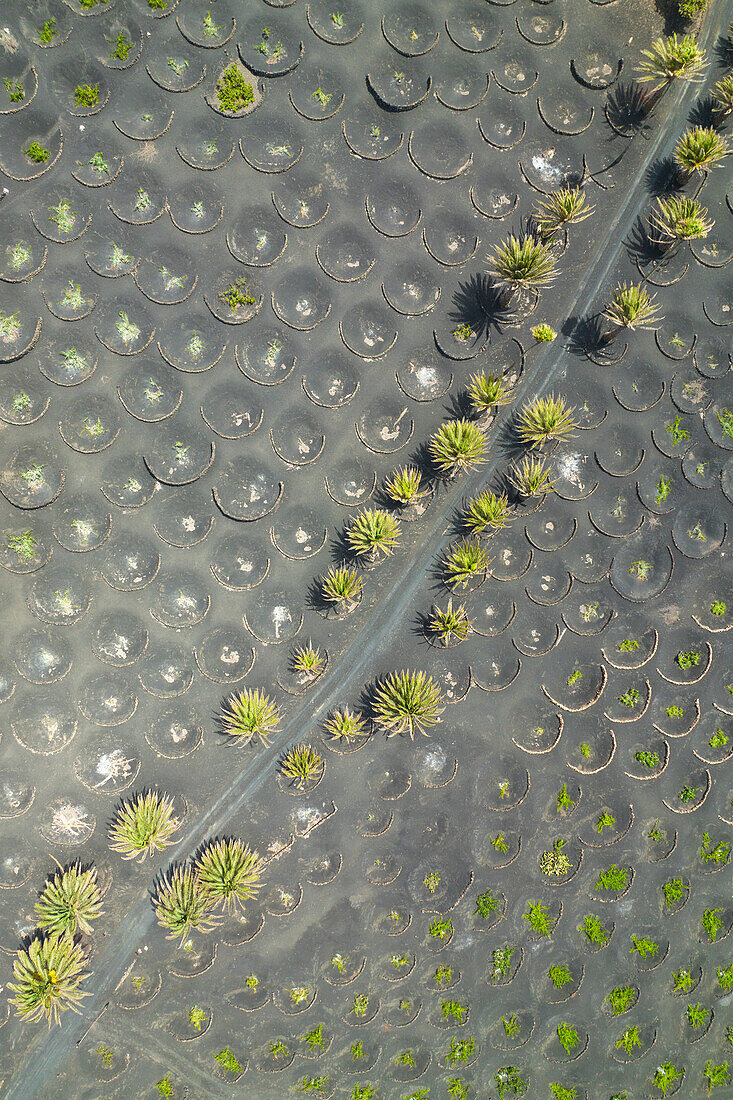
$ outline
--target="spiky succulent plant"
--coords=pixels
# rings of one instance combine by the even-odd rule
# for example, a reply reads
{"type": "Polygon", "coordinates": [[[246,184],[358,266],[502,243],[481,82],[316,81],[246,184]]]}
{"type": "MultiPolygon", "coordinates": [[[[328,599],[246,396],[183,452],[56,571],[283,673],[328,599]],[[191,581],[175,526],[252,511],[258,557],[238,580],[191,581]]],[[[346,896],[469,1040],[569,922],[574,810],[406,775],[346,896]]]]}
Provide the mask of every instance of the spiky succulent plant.
{"type": "Polygon", "coordinates": [[[409,733],[412,739],[416,730],[422,733],[430,726],[437,722],[442,711],[442,699],[439,687],[428,674],[422,671],[402,670],[388,674],[376,687],[373,700],[374,714],[379,724],[391,734],[409,733]]]}
{"type": "Polygon", "coordinates": [[[508,479],[510,483],[522,497],[528,498],[545,495],[553,491],[554,482],[551,473],[544,460],[531,455],[527,455],[518,463],[514,463],[508,473],[508,479]]]}
{"type": "Polygon", "coordinates": [[[326,575],[320,580],[320,590],[322,598],[328,602],[337,604],[344,608],[358,600],[361,596],[363,588],[363,582],[361,576],[353,569],[343,565],[336,567],[330,566],[326,575]]]}
{"type": "Polygon", "coordinates": [[[259,738],[262,744],[266,745],[277,730],[281,717],[277,704],[261,690],[245,688],[241,691],[232,693],[223,705],[221,712],[222,727],[225,733],[238,740],[248,744],[255,738],[259,738]]]}
{"type": "Polygon", "coordinates": [[[549,395],[545,397],[538,397],[525,404],[518,417],[517,426],[520,439],[531,447],[540,447],[551,441],[568,439],[576,428],[573,416],[574,409],[568,406],[564,398],[560,396],[549,395]]]}
{"type": "Polygon", "coordinates": [[[486,438],[484,433],[475,422],[463,419],[444,422],[429,441],[429,451],[436,468],[445,475],[452,477],[461,472],[471,470],[484,459],[486,448],[486,438]]]}
{"type": "Polygon", "coordinates": [[[688,175],[707,173],[733,151],[723,136],[712,127],[697,126],[684,131],[674,150],[674,158],[679,167],[688,175]]]}
{"type": "Polygon", "coordinates": [[[511,512],[506,494],[498,494],[487,490],[479,493],[468,501],[462,514],[462,521],[465,527],[475,534],[482,534],[499,530],[508,526],[511,519],[511,512]]]}
{"type": "Polygon", "coordinates": [[[660,307],[655,304],[655,295],[649,293],[641,283],[635,284],[624,282],[618,284],[609,303],[608,302],[602,314],[618,328],[627,328],[633,331],[651,327],[655,321],[661,320],[660,307]]]}
{"type": "Polygon", "coordinates": [[[257,894],[262,885],[260,880],[265,864],[257,852],[237,838],[227,838],[207,843],[195,859],[194,871],[199,891],[212,908],[220,906],[231,912],[257,894]]]}
{"type": "Polygon", "coordinates": [[[194,870],[191,866],[183,865],[174,867],[159,879],[154,897],[153,904],[159,924],[168,930],[168,939],[186,940],[193,931],[205,933],[213,930],[218,922],[211,912],[211,903],[201,890],[194,870]]]}
{"type": "Polygon", "coordinates": [[[492,407],[509,404],[513,398],[513,387],[504,377],[503,373],[495,374],[482,371],[470,376],[469,380],[468,393],[471,404],[476,413],[483,416],[489,413],[492,407]]]}
{"type": "Polygon", "coordinates": [[[447,551],[443,560],[443,575],[444,581],[449,587],[458,586],[465,588],[472,580],[485,574],[490,562],[487,552],[478,539],[464,539],[452,545],[447,551]]]}
{"type": "Polygon", "coordinates": [[[697,199],[672,196],[668,198],[658,198],[656,209],[651,212],[650,221],[653,229],[662,244],[673,244],[677,242],[701,239],[707,237],[715,222],[708,218],[708,210],[699,203],[697,199]]]}
{"type": "Polygon", "coordinates": [[[162,850],[172,843],[172,838],[182,822],[175,816],[173,800],[169,795],[152,790],[134,796],[120,806],[113,819],[109,834],[109,847],[127,859],[137,859],[140,863],[149,855],[162,850]]]}
{"type": "Polygon", "coordinates": [[[78,861],[65,868],[61,867],[47,879],[35,908],[38,927],[49,933],[59,935],[66,931],[73,935],[77,930],[83,933],[92,933],[92,922],[102,915],[102,893],[97,881],[97,870],[93,867],[84,869],[78,861]]]}
{"type": "Polygon", "coordinates": [[[553,282],[556,274],[555,258],[549,245],[536,240],[533,236],[528,235],[518,238],[510,234],[504,243],[496,246],[489,262],[497,279],[513,292],[520,290],[536,290],[553,282]]]}
{"type": "Polygon", "coordinates": [[[720,80],[715,83],[711,89],[711,95],[716,104],[719,111],[722,115],[727,115],[733,112],[733,74],[728,74],[720,80]]]}
{"type": "Polygon", "coordinates": [[[429,489],[422,487],[422,476],[419,470],[413,466],[405,466],[395,470],[385,481],[385,493],[396,503],[404,506],[418,503],[429,494],[429,489]]]}
{"type": "Polygon", "coordinates": [[[320,777],[323,771],[324,765],[323,757],[310,745],[302,743],[290,748],[284,755],[280,763],[280,771],[282,775],[291,780],[299,790],[303,790],[307,784],[320,777]]]}
{"type": "Polygon", "coordinates": [[[331,713],[324,723],[325,730],[333,739],[346,741],[363,735],[365,731],[365,722],[362,716],[352,711],[347,707],[335,710],[331,713]]]}
{"type": "Polygon", "coordinates": [[[547,201],[539,203],[539,208],[535,216],[540,233],[543,238],[553,237],[560,229],[569,224],[582,222],[593,214],[595,207],[588,203],[586,195],[580,186],[566,186],[557,189],[550,194],[547,201]]]}
{"type": "Polygon", "coordinates": [[[460,642],[466,639],[472,631],[472,626],[465,607],[461,603],[455,608],[451,597],[444,609],[434,604],[428,623],[428,628],[431,634],[444,645],[460,642]]]}
{"type": "Polygon", "coordinates": [[[401,527],[399,521],[385,509],[364,508],[352,518],[346,532],[347,545],[357,556],[364,556],[372,562],[383,556],[389,556],[398,542],[401,534],[401,527]]]}
{"type": "Polygon", "coordinates": [[[309,680],[316,679],[324,670],[326,666],[326,659],[319,649],[309,641],[306,645],[294,647],[291,657],[292,670],[309,680]]]}

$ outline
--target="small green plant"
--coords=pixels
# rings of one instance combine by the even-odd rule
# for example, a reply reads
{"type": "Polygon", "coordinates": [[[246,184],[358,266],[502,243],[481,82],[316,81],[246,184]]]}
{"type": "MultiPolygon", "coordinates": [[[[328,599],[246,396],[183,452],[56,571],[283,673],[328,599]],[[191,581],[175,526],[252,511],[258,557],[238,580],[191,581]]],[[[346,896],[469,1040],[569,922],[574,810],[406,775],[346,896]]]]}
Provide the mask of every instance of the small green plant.
{"type": "Polygon", "coordinates": [[[126,38],[124,32],[120,31],[117,35],[114,48],[110,54],[110,58],[123,61],[127,60],[129,54],[133,46],[132,41],[126,38]]]}
{"type": "Polygon", "coordinates": [[[392,475],[385,480],[385,492],[394,502],[402,506],[416,505],[429,494],[429,489],[423,488],[421,472],[415,466],[404,466],[393,471],[392,475]]]}
{"type": "Polygon", "coordinates": [[[197,885],[207,901],[214,908],[220,906],[230,912],[235,910],[247,900],[255,896],[261,887],[260,877],[264,868],[264,862],[255,851],[235,837],[208,843],[196,858],[195,869],[197,885]]]}
{"type": "Polygon", "coordinates": [[[253,104],[255,99],[254,88],[245,78],[234,62],[225,68],[218,80],[216,93],[220,108],[224,111],[236,113],[253,104]]]}
{"type": "Polygon", "coordinates": [[[528,1086],[527,1082],[522,1078],[518,1070],[512,1066],[505,1066],[498,1069],[494,1076],[494,1080],[501,1100],[508,1096],[512,1096],[523,1095],[527,1092],[528,1086]]]}
{"type": "Polygon", "coordinates": [[[501,1023],[503,1024],[505,1035],[509,1038],[515,1038],[521,1033],[521,1024],[515,1011],[508,1018],[504,1016],[501,1017],[501,1023]]]}
{"type": "Polygon", "coordinates": [[[319,649],[314,647],[310,641],[305,645],[295,647],[291,656],[291,666],[294,672],[299,673],[307,680],[314,680],[325,670],[326,660],[319,649]]]}
{"type": "Polygon", "coordinates": [[[254,738],[258,738],[263,745],[267,745],[279,726],[281,715],[277,704],[259,689],[246,688],[241,691],[232,693],[222,707],[221,720],[223,732],[237,741],[248,745],[254,738]]]}
{"type": "Polygon", "coordinates": [[[364,557],[367,562],[375,563],[382,557],[390,556],[401,538],[401,525],[397,518],[385,510],[365,508],[352,517],[346,531],[346,543],[350,550],[359,557],[364,557]]]}
{"type": "Polygon", "coordinates": [[[433,979],[435,982],[437,987],[444,987],[450,985],[453,977],[453,972],[451,967],[445,964],[440,964],[436,969],[433,979]]]}
{"type": "Polygon", "coordinates": [[[344,708],[333,712],[324,723],[324,727],[329,736],[337,740],[343,740],[347,742],[351,739],[360,736],[364,733],[364,719],[347,708],[344,708]]]}
{"type": "Polygon", "coordinates": [[[50,151],[41,145],[37,141],[33,141],[22,151],[35,163],[44,163],[50,158],[50,151]]]}
{"type": "Polygon", "coordinates": [[[207,1017],[207,1013],[195,1004],[188,1012],[189,1021],[192,1027],[197,1031],[201,1031],[203,1024],[207,1017]]]}
{"type": "Polygon", "coordinates": [[[479,415],[487,416],[494,407],[510,403],[513,397],[511,385],[507,382],[502,374],[496,375],[482,371],[469,376],[468,394],[473,408],[479,415]]]}
{"type": "Polygon", "coordinates": [[[520,290],[537,290],[553,282],[556,274],[555,259],[550,245],[539,242],[533,237],[528,235],[518,238],[510,234],[502,244],[495,246],[490,262],[494,274],[499,283],[503,285],[513,294],[520,290]]]}
{"type": "Polygon", "coordinates": [[[567,789],[567,783],[564,783],[558,793],[556,800],[556,813],[564,813],[572,811],[576,804],[574,800],[570,796],[567,789]]]}
{"type": "Polygon", "coordinates": [[[668,716],[668,717],[680,719],[684,717],[684,709],[678,705],[673,704],[665,708],[665,712],[668,716]]]}
{"type": "Polygon", "coordinates": [[[554,922],[549,919],[547,907],[540,901],[530,901],[526,912],[522,915],[522,919],[526,921],[539,936],[550,936],[554,927],[554,922]]]}
{"type": "Polygon", "coordinates": [[[224,25],[217,25],[211,15],[211,11],[207,11],[202,21],[202,28],[204,36],[208,38],[214,38],[219,37],[224,29],[224,25]]]}
{"type": "Polygon", "coordinates": [[[44,45],[48,45],[53,42],[54,37],[59,36],[59,32],[56,26],[56,19],[53,17],[44,22],[38,32],[38,42],[44,45]]]}
{"type": "Polygon", "coordinates": [[[684,1069],[680,1069],[668,1060],[656,1068],[655,1074],[653,1080],[655,1087],[659,1089],[665,1098],[682,1078],[684,1073],[684,1069]]]}
{"type": "Polygon", "coordinates": [[[561,838],[557,838],[554,842],[551,850],[543,852],[540,858],[540,869],[545,875],[552,876],[559,876],[567,873],[571,870],[572,866],[571,860],[562,850],[566,842],[561,838]]]}
{"type": "Polygon", "coordinates": [[[116,330],[121,340],[126,346],[135,342],[140,335],[141,331],[138,325],[133,322],[126,311],[119,311],[119,318],[115,323],[116,330]]]}
{"type": "Polygon", "coordinates": [[[452,921],[448,918],[439,919],[435,918],[430,922],[429,929],[430,936],[443,940],[449,939],[452,935],[454,931],[452,921]]]}
{"type": "Polygon", "coordinates": [[[587,914],[578,927],[578,931],[582,932],[586,937],[588,942],[603,947],[609,942],[611,934],[602,924],[598,916],[593,914],[587,914]]]}
{"type": "Polygon", "coordinates": [[[442,1016],[444,1020],[456,1019],[459,1024],[464,1024],[468,1010],[467,1006],[453,1000],[443,1000],[440,1007],[442,1016]]]}
{"type": "Polygon", "coordinates": [[[688,1004],[685,1014],[688,1022],[693,1029],[697,1029],[706,1025],[710,1016],[710,1010],[706,1008],[699,1002],[695,1004],[688,1004]]]}
{"type": "Polygon", "coordinates": [[[161,1080],[156,1083],[155,1087],[159,1094],[167,1100],[171,1098],[175,1097],[175,1089],[171,1078],[171,1074],[167,1073],[161,1080]]]}
{"type": "Polygon", "coordinates": [[[333,94],[325,92],[320,86],[312,93],[310,98],[317,102],[321,107],[324,112],[333,98],[333,94]]]}
{"type": "Polygon", "coordinates": [[[602,834],[605,828],[614,828],[616,824],[616,819],[609,811],[605,810],[600,815],[594,827],[597,833],[602,834]]]}
{"type": "Polygon", "coordinates": [[[489,534],[507,527],[511,519],[511,512],[506,494],[496,494],[490,491],[483,491],[470,500],[463,511],[462,518],[463,525],[476,535],[489,534]]]}
{"type": "Polygon", "coordinates": [[[548,975],[552,983],[556,988],[561,989],[567,984],[571,983],[573,979],[572,973],[567,966],[560,964],[553,964],[548,971],[548,975]]]}
{"type": "Polygon", "coordinates": [[[409,733],[412,739],[416,730],[422,733],[439,720],[442,699],[440,689],[430,676],[421,671],[402,670],[388,675],[375,689],[373,707],[378,722],[391,734],[409,733]]]}
{"type": "Polygon", "coordinates": [[[686,993],[691,990],[694,984],[694,979],[689,969],[682,968],[676,972],[673,972],[673,993],[682,992],[686,993]]]}
{"type": "Polygon", "coordinates": [[[458,1039],[454,1037],[451,1040],[450,1045],[445,1057],[448,1065],[454,1065],[460,1062],[468,1064],[469,1060],[474,1056],[476,1047],[475,1039],[473,1037],[466,1039],[458,1039]]]}
{"type": "Polygon", "coordinates": [[[656,957],[660,946],[654,941],[646,937],[639,937],[632,934],[632,946],[629,953],[637,953],[641,959],[645,959],[649,957],[656,957]]]}
{"type": "Polygon", "coordinates": [[[75,105],[90,108],[96,106],[99,100],[99,85],[79,84],[74,91],[74,99],[75,105]]]}
{"type": "Polygon", "coordinates": [[[629,639],[624,639],[618,644],[617,649],[621,652],[634,652],[639,649],[640,645],[639,640],[627,638],[629,639]]]}
{"type": "Polygon", "coordinates": [[[552,441],[564,441],[571,437],[576,427],[573,417],[574,408],[568,406],[564,398],[560,396],[550,395],[546,397],[538,397],[525,405],[517,419],[518,434],[522,442],[533,448],[543,446],[552,441]]]}
{"type": "Polygon", "coordinates": [[[363,581],[356,571],[346,566],[331,566],[325,576],[321,579],[320,590],[322,598],[344,610],[361,597],[363,588],[363,581]]]}
{"type": "Polygon", "coordinates": [[[673,152],[675,161],[686,175],[691,176],[696,173],[700,175],[706,174],[730,154],[731,150],[724,137],[712,127],[697,126],[684,131],[673,152]]]}
{"type": "Polygon", "coordinates": [[[409,1049],[393,1057],[394,1064],[406,1066],[410,1068],[415,1068],[417,1064],[414,1055],[413,1049],[409,1049]]]}
{"type": "Polygon", "coordinates": [[[705,1081],[708,1095],[714,1087],[722,1087],[730,1083],[731,1077],[728,1067],[728,1062],[724,1061],[718,1064],[713,1063],[711,1059],[708,1059],[703,1070],[703,1074],[705,1081]]]}
{"type": "Polygon", "coordinates": [[[492,954],[492,968],[491,975],[494,980],[498,980],[506,977],[510,974],[512,965],[512,957],[517,947],[511,947],[506,943],[504,947],[495,949],[492,954]]]}
{"type": "Polygon", "coordinates": [[[100,1064],[106,1069],[109,1069],[112,1065],[114,1054],[114,1050],[103,1043],[100,1043],[95,1052],[100,1060],[100,1064]]]}
{"type": "Polygon", "coordinates": [[[557,1035],[560,1043],[568,1054],[572,1053],[575,1047],[579,1045],[580,1039],[577,1030],[566,1022],[561,1022],[557,1028],[557,1035]]]}
{"type": "Polygon", "coordinates": [[[699,792],[704,788],[687,784],[686,783],[680,791],[679,791],[677,796],[682,803],[686,804],[695,801],[699,792]]]}
{"type": "Polygon", "coordinates": [[[542,322],[532,327],[530,331],[534,339],[538,342],[552,342],[557,338],[557,333],[549,324],[542,322]]]}
{"type": "Polygon", "coordinates": [[[317,751],[310,745],[301,743],[288,750],[283,757],[280,764],[280,771],[283,776],[292,780],[297,789],[304,790],[307,785],[320,777],[323,771],[324,763],[323,759],[317,751]]]}
{"type": "Polygon", "coordinates": [[[733,961],[726,967],[719,966],[717,969],[717,979],[720,986],[724,993],[728,993],[733,987],[733,961]]]}
{"type": "Polygon", "coordinates": [[[320,1075],[316,1077],[305,1074],[302,1080],[295,1088],[299,1093],[325,1093],[328,1087],[329,1079],[328,1075],[320,1075]]]}
{"type": "Polygon", "coordinates": [[[684,670],[688,670],[699,665],[701,658],[700,652],[695,651],[681,651],[676,655],[675,660],[679,667],[684,670]]]}
{"type": "Polygon", "coordinates": [[[434,604],[431,617],[428,621],[428,629],[433,636],[445,646],[463,641],[472,633],[472,627],[464,605],[460,604],[454,608],[451,598],[444,610],[434,604]]]}
{"type": "Polygon", "coordinates": [[[638,1026],[630,1026],[624,1031],[616,1042],[616,1049],[623,1049],[626,1054],[630,1056],[635,1048],[642,1046],[642,1041],[639,1032],[638,1026]]]}
{"type": "Polygon", "coordinates": [[[25,97],[24,87],[21,81],[8,79],[10,78],[5,77],[3,82],[8,93],[8,98],[10,102],[22,102],[25,97]]]}
{"type": "Polygon", "coordinates": [[[595,886],[595,890],[621,891],[626,889],[630,882],[630,873],[628,868],[613,864],[599,875],[595,886]]]}
{"type": "Polygon", "coordinates": [[[172,836],[180,829],[181,822],[174,812],[173,800],[167,795],[149,791],[143,794],[136,795],[120,806],[115,815],[109,833],[109,848],[119,853],[125,859],[135,859],[141,862],[149,855],[162,850],[172,843],[172,836]]]}
{"type": "Polygon", "coordinates": [[[592,749],[590,744],[584,742],[579,745],[579,750],[582,756],[587,759],[591,757],[592,753],[592,749]]]}
{"type": "Polygon", "coordinates": [[[502,833],[498,833],[496,837],[492,837],[490,833],[488,838],[495,850],[504,854],[508,853],[509,849],[505,839],[502,833]]]}
{"type": "Polygon", "coordinates": [[[242,1072],[242,1067],[236,1057],[227,1046],[215,1055],[214,1061],[223,1068],[226,1073],[238,1074],[242,1072]]]}
{"type": "Polygon", "coordinates": [[[188,866],[176,866],[160,878],[153,901],[158,923],[167,930],[171,939],[179,938],[182,945],[194,930],[205,933],[213,930],[218,922],[210,915],[211,904],[199,887],[194,870],[188,866]]]}
{"type": "Polygon", "coordinates": [[[423,884],[431,895],[436,892],[442,880],[440,875],[436,872],[430,872],[423,878],[423,884]]]}
{"type": "Polygon", "coordinates": [[[218,294],[219,300],[226,304],[231,311],[235,312],[242,307],[256,304],[256,298],[247,292],[247,280],[245,276],[240,276],[229,284],[230,285],[218,294]]]}
{"type": "Polygon", "coordinates": [[[637,688],[630,688],[618,696],[618,701],[624,706],[628,708],[633,708],[639,703],[640,694],[637,688]]]}
{"type": "Polygon", "coordinates": [[[491,890],[476,896],[476,906],[475,915],[481,916],[483,919],[487,919],[492,912],[501,912],[501,902],[493,896],[491,890]]]}
{"type": "Polygon", "coordinates": [[[349,955],[344,956],[340,952],[331,957],[330,962],[331,967],[341,973],[345,973],[346,969],[346,964],[349,960],[349,955]]]}
{"type": "Polygon", "coordinates": [[[660,756],[656,751],[648,750],[639,750],[634,755],[634,759],[645,767],[650,768],[655,768],[659,766],[660,762],[660,756]]]}
{"type": "Polygon", "coordinates": [[[550,1083],[550,1089],[556,1100],[576,1100],[577,1096],[577,1090],[574,1086],[567,1087],[559,1083],[550,1083]]]}
{"type": "Polygon", "coordinates": [[[710,613],[719,617],[725,615],[727,608],[725,601],[719,600],[714,600],[710,606],[710,613]]]}
{"type": "Polygon", "coordinates": [[[509,482],[521,497],[529,499],[536,496],[544,496],[553,491],[554,483],[551,472],[544,460],[533,455],[525,455],[521,462],[513,464],[509,469],[507,476],[509,482]]]}
{"type": "Polygon", "coordinates": [[[551,193],[547,202],[540,202],[538,210],[535,215],[540,234],[545,239],[554,237],[563,227],[572,223],[578,224],[591,216],[595,208],[589,204],[583,191],[580,186],[560,187],[551,193]]]}
{"type": "Polygon", "coordinates": [[[452,1100],[466,1100],[470,1086],[462,1079],[456,1077],[448,1078],[447,1085],[447,1091],[452,1100]]]}
{"type": "Polygon", "coordinates": [[[706,908],[701,917],[701,924],[704,931],[710,942],[716,942],[719,932],[725,927],[724,922],[717,915],[723,912],[722,908],[713,909],[711,908],[706,908]]]}
{"type": "Polygon", "coordinates": [[[610,991],[607,997],[612,1013],[615,1016],[623,1014],[631,1008],[635,1001],[637,996],[636,991],[632,986],[624,986],[616,987],[610,991]]]}
{"type": "Polygon", "coordinates": [[[19,534],[5,534],[5,541],[7,548],[15,553],[23,562],[31,562],[37,559],[37,553],[35,548],[38,544],[38,540],[33,536],[32,531],[28,530],[19,534]]]}
{"type": "Polygon", "coordinates": [[[327,1041],[324,1032],[324,1026],[322,1022],[319,1025],[301,1037],[299,1042],[305,1042],[308,1046],[310,1050],[326,1050],[327,1041]]]}
{"type": "Polygon", "coordinates": [[[687,889],[682,878],[678,877],[669,880],[662,885],[662,891],[665,903],[668,907],[673,907],[685,897],[687,889]]]}

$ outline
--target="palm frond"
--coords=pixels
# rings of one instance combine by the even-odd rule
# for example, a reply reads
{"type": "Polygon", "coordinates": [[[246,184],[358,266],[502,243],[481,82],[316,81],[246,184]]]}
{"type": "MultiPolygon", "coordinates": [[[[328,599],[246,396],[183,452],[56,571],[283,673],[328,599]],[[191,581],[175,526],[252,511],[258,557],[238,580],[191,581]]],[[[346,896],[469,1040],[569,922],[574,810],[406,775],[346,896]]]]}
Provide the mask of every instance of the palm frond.
{"type": "Polygon", "coordinates": [[[705,238],[714,226],[714,220],[707,218],[708,210],[695,199],[674,196],[667,198],[658,198],[656,208],[649,217],[653,228],[659,235],[661,242],[689,241],[705,238]]]}
{"type": "Polygon", "coordinates": [[[539,203],[539,209],[536,215],[536,220],[543,237],[552,236],[564,226],[573,223],[577,224],[585,220],[593,214],[595,207],[589,204],[582,188],[577,186],[559,188],[550,194],[548,201],[539,203]]]}
{"type": "Polygon", "coordinates": [[[702,127],[698,126],[685,131],[675,147],[674,156],[676,163],[687,173],[702,173],[707,172],[717,165],[725,157],[731,153],[731,148],[721,134],[712,127],[702,127]]]}
{"type": "Polygon", "coordinates": [[[668,37],[655,40],[650,49],[641,50],[643,59],[637,67],[638,78],[640,82],[654,82],[655,89],[665,85],[676,79],[682,79],[696,82],[702,80],[706,68],[705,51],[698,43],[694,35],[688,34],[678,38],[676,33],[668,37]]]}

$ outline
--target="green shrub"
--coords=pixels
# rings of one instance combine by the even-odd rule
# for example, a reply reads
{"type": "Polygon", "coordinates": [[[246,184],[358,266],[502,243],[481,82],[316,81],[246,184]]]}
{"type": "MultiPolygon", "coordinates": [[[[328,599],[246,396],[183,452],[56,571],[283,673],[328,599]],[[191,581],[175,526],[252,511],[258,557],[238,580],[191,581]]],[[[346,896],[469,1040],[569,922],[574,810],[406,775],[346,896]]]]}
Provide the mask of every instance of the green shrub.
{"type": "Polygon", "coordinates": [[[235,63],[231,63],[222,73],[217,84],[217,99],[222,110],[230,112],[238,112],[254,103],[255,98],[254,89],[251,83],[247,81],[235,63]]]}

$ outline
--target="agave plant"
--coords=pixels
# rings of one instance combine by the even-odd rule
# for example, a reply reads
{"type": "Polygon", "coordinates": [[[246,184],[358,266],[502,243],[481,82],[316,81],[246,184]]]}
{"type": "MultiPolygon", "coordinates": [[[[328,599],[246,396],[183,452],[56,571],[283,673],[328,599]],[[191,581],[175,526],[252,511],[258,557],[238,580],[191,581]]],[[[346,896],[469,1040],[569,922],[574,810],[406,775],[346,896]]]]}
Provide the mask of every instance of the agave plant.
{"type": "Polygon", "coordinates": [[[444,610],[434,604],[428,624],[428,628],[431,634],[445,646],[463,641],[472,633],[472,626],[464,605],[460,604],[454,608],[451,597],[444,610]]]}
{"type": "Polygon", "coordinates": [[[324,765],[323,757],[310,745],[302,743],[290,748],[284,755],[280,763],[280,771],[283,776],[292,780],[297,789],[303,790],[307,784],[319,778],[323,771],[324,765]]]}
{"type": "Polygon", "coordinates": [[[615,327],[616,332],[625,327],[633,331],[652,327],[654,322],[660,320],[659,306],[655,305],[655,295],[651,295],[641,283],[631,284],[624,282],[617,285],[611,300],[603,310],[603,314],[615,327]]]}
{"type": "Polygon", "coordinates": [[[233,692],[228,698],[222,708],[221,715],[222,728],[225,733],[248,744],[257,736],[263,745],[267,744],[276,731],[281,718],[280,711],[276,703],[261,690],[246,688],[239,692],[233,692]]]}
{"type": "Polygon", "coordinates": [[[563,227],[571,223],[580,223],[592,215],[595,207],[589,204],[581,187],[577,186],[559,188],[550,194],[547,202],[540,202],[535,218],[540,234],[544,238],[551,238],[563,227]]]}
{"type": "Polygon", "coordinates": [[[659,237],[660,244],[669,244],[706,238],[715,222],[707,217],[708,211],[696,199],[673,197],[667,198],[657,198],[657,207],[650,216],[651,225],[659,237]]]}
{"type": "Polygon", "coordinates": [[[155,893],[153,903],[159,924],[169,931],[168,939],[180,938],[182,943],[194,931],[205,933],[213,930],[219,922],[211,913],[211,903],[201,890],[195,873],[192,867],[186,865],[175,867],[160,878],[155,893]]]}
{"type": "Polygon", "coordinates": [[[477,539],[464,539],[449,548],[443,559],[443,580],[449,587],[458,586],[466,588],[470,581],[485,574],[490,562],[487,552],[477,539]]]}
{"type": "Polygon", "coordinates": [[[260,880],[265,864],[257,852],[237,838],[229,838],[208,843],[196,858],[194,872],[198,888],[205,901],[213,908],[220,906],[230,912],[257,894],[262,884],[260,880]]]}
{"type": "Polygon", "coordinates": [[[314,647],[310,641],[304,646],[296,646],[291,656],[291,662],[293,671],[300,674],[307,680],[314,680],[323,672],[326,666],[326,659],[318,648],[314,647]]]}
{"type": "Polygon", "coordinates": [[[385,481],[385,491],[392,501],[403,506],[418,504],[424,498],[429,495],[430,490],[422,487],[422,480],[420,471],[414,466],[404,466],[394,471],[385,481]]]}
{"type": "Polygon", "coordinates": [[[731,153],[731,148],[721,134],[711,127],[698,126],[685,131],[675,147],[674,158],[677,164],[688,177],[696,173],[705,174],[718,164],[725,157],[731,153]]]}
{"type": "Polygon", "coordinates": [[[522,497],[528,498],[545,495],[553,491],[554,481],[545,461],[534,456],[525,456],[521,462],[513,464],[508,473],[508,481],[522,497]]]}
{"type": "Polygon", "coordinates": [[[373,705],[375,716],[380,725],[391,735],[408,732],[412,739],[416,729],[423,733],[427,728],[437,722],[442,711],[440,688],[429,675],[422,671],[403,670],[390,674],[378,684],[374,692],[373,705]]]}
{"type": "Polygon", "coordinates": [[[491,491],[482,491],[468,501],[462,515],[462,522],[469,530],[476,534],[483,534],[488,530],[492,532],[507,527],[511,519],[511,512],[506,494],[497,494],[491,491]]]}
{"type": "Polygon", "coordinates": [[[572,435],[576,425],[573,419],[574,409],[568,407],[564,398],[560,396],[550,395],[544,397],[538,397],[525,404],[518,418],[517,424],[519,435],[522,441],[532,447],[541,447],[550,441],[567,439],[572,435]]]}
{"type": "Polygon", "coordinates": [[[363,580],[356,571],[346,566],[332,567],[321,580],[320,589],[322,598],[331,603],[338,604],[342,610],[351,606],[361,597],[363,586],[363,580]]]}
{"type": "Polygon", "coordinates": [[[468,395],[474,410],[481,417],[486,418],[490,413],[493,407],[507,404],[512,401],[512,387],[506,380],[502,374],[495,376],[492,372],[488,375],[484,371],[471,375],[469,379],[468,395]]]}
{"type": "Polygon", "coordinates": [[[372,509],[366,508],[357,513],[352,519],[346,533],[347,544],[352,551],[360,556],[365,556],[370,562],[376,562],[382,556],[389,556],[399,540],[401,533],[401,527],[399,521],[384,509],[372,509]]]}
{"type": "Polygon", "coordinates": [[[539,343],[551,343],[557,338],[557,332],[547,322],[540,322],[531,328],[530,332],[534,339],[539,343]]]}
{"type": "Polygon", "coordinates": [[[117,810],[109,832],[110,849],[119,853],[126,859],[137,859],[140,863],[149,855],[162,850],[171,844],[174,833],[180,828],[181,822],[175,815],[173,801],[170,796],[152,790],[142,794],[134,796],[117,810]]]}
{"type": "Polygon", "coordinates": [[[733,74],[729,74],[714,84],[711,90],[712,97],[716,104],[717,110],[723,117],[733,112],[733,74]]]}
{"type": "Polygon", "coordinates": [[[346,741],[363,735],[365,731],[365,723],[362,717],[346,707],[332,712],[324,723],[325,730],[333,739],[346,741]]]}
{"type": "Polygon", "coordinates": [[[499,282],[503,284],[513,293],[519,290],[536,290],[552,282],[556,274],[555,260],[550,246],[536,240],[533,236],[527,235],[520,238],[510,235],[503,244],[495,246],[494,253],[490,258],[490,263],[499,282]]]}
{"type": "Polygon", "coordinates": [[[82,949],[67,931],[59,935],[45,935],[34,938],[27,949],[21,949],[17,952],[13,967],[14,982],[8,982],[8,988],[16,995],[9,1001],[17,1010],[16,1014],[25,1021],[35,1022],[45,1016],[49,1022],[59,1023],[61,1013],[70,1009],[76,1012],[83,997],[88,996],[80,987],[88,975],[84,973],[85,957],[82,949]]]}
{"type": "Polygon", "coordinates": [[[51,934],[61,935],[64,931],[73,935],[77,930],[88,934],[92,932],[92,922],[102,915],[102,893],[98,884],[96,868],[83,869],[79,861],[65,868],[60,867],[46,882],[35,907],[38,927],[51,934]]]}
{"type": "Polygon", "coordinates": [[[461,471],[471,470],[484,459],[486,448],[486,438],[484,433],[476,423],[465,419],[446,421],[433,435],[429,443],[429,452],[438,470],[450,477],[454,477],[461,471]]]}
{"type": "Polygon", "coordinates": [[[678,38],[675,33],[666,38],[660,38],[654,41],[650,49],[641,51],[643,59],[637,68],[639,82],[652,82],[655,90],[664,88],[678,79],[696,82],[702,79],[706,68],[705,51],[699,45],[694,35],[688,34],[678,38]]]}

